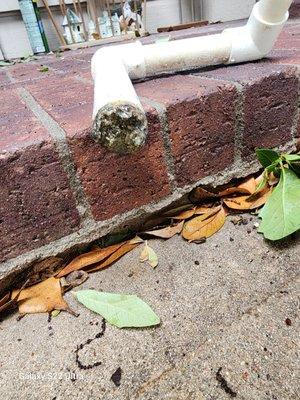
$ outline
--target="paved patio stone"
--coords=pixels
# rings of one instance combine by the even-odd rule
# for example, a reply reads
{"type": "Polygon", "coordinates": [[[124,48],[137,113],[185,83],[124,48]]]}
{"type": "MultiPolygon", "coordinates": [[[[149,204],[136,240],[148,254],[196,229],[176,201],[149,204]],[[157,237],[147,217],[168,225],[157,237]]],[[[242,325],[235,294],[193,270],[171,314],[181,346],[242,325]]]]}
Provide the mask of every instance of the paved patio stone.
{"type": "Polygon", "coordinates": [[[297,297],[297,279],[300,264],[299,237],[295,236],[276,246],[266,243],[254,228],[255,218],[247,214],[247,224],[239,226],[228,221],[224,229],[201,245],[189,244],[178,237],[165,241],[151,240],[150,244],[159,255],[160,265],[154,270],[138,261],[140,248],[128,254],[113,266],[91,276],[82,287],[114,292],[135,293],[149,303],[162,319],[161,325],[155,328],[121,330],[107,325],[103,337],[95,338],[101,330],[102,318],[79,305],[70,292],[66,297],[73,309],[81,314],[78,318],[62,313],[48,322],[46,314],[26,316],[17,322],[15,313],[1,323],[0,335],[2,346],[0,358],[0,397],[10,400],[35,399],[93,399],[118,400],[165,399],[225,400],[234,397],[224,390],[224,378],[237,399],[276,400],[297,399],[297,315],[299,303],[297,297]],[[120,386],[115,386],[110,377],[121,367],[120,386]],[[76,348],[84,343],[80,350],[76,362],[76,348]],[[218,381],[215,373],[222,367],[218,381]],[[79,365],[91,366],[86,369],[79,369],[79,365]],[[101,365],[92,367],[100,361],[101,365]]]}

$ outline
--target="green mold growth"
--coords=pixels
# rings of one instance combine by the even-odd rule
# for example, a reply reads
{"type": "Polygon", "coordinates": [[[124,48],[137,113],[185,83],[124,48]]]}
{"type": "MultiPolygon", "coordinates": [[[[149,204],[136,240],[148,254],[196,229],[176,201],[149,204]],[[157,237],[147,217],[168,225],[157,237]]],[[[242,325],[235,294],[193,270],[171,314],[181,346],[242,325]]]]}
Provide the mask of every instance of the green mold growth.
{"type": "Polygon", "coordinates": [[[144,112],[134,104],[120,102],[120,103],[109,104],[101,108],[98,112],[94,121],[92,131],[92,135],[95,141],[99,143],[111,151],[120,154],[124,154],[133,153],[139,149],[145,143],[147,134],[147,120],[144,112]]]}

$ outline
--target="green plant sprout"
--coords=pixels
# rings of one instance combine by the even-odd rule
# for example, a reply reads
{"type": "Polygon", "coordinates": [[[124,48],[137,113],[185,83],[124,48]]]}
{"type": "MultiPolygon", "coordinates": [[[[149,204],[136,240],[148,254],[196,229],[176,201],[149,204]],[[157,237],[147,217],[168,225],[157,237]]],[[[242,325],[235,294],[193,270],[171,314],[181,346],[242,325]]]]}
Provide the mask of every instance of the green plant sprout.
{"type": "Polygon", "coordinates": [[[258,159],[264,168],[263,178],[256,189],[258,191],[265,187],[272,175],[280,180],[260,212],[259,216],[262,220],[258,232],[263,233],[264,237],[270,240],[279,240],[295,232],[300,229],[300,154],[282,154],[270,149],[257,149],[256,152],[258,159]]]}

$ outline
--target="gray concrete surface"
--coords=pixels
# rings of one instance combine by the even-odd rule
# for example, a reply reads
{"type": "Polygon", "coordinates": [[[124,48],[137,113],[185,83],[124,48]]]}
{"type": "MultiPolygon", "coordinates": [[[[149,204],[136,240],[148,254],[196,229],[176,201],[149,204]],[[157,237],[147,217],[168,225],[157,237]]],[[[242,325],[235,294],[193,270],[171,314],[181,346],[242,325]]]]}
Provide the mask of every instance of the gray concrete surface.
{"type": "Polygon", "coordinates": [[[102,318],[78,304],[71,293],[65,295],[72,308],[80,313],[78,319],[63,312],[49,322],[47,315],[28,315],[17,322],[17,314],[10,315],[1,322],[0,329],[1,346],[0,361],[0,398],[4,400],[20,399],[55,400],[75,399],[86,400],[151,400],[155,399],[224,400],[234,398],[248,400],[299,400],[299,314],[299,267],[300,263],[299,234],[276,246],[266,243],[254,227],[254,217],[247,216],[247,225],[234,225],[229,218],[224,229],[203,244],[188,244],[178,236],[165,242],[151,239],[150,244],[157,252],[160,262],[156,270],[138,261],[139,248],[127,255],[112,267],[92,275],[81,287],[116,292],[135,293],[149,303],[162,319],[161,325],[154,328],[121,330],[107,325],[103,336],[95,337],[101,330],[102,318]],[[118,368],[122,370],[119,387],[115,385],[111,377],[118,368]],[[89,365],[83,370],[79,365],[89,365]],[[75,352],[82,343],[82,348],[75,352]]]}

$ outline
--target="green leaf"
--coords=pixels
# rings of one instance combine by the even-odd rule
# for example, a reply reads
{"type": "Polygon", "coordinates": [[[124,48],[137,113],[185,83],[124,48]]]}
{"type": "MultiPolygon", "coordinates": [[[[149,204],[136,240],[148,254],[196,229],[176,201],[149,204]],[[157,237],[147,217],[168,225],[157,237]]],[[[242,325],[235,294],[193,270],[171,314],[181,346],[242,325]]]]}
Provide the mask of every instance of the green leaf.
{"type": "Polygon", "coordinates": [[[94,290],[82,290],[75,293],[77,300],[89,309],[99,314],[111,324],[120,328],[127,327],[144,327],[156,325],[160,323],[160,319],[147,304],[135,295],[118,294],[101,292],[94,290]]]}
{"type": "Polygon", "coordinates": [[[39,72],[44,72],[42,73],[47,72],[49,71],[49,68],[46,66],[42,66],[39,70],[39,72]]]}
{"type": "Polygon", "coordinates": [[[262,166],[265,167],[265,168],[274,163],[278,163],[280,159],[280,155],[276,151],[269,149],[256,149],[256,154],[262,166]]]}
{"type": "Polygon", "coordinates": [[[5,67],[13,64],[14,63],[10,61],[0,60],[0,67],[5,67]]]}
{"type": "Polygon", "coordinates": [[[256,187],[255,190],[255,191],[250,197],[255,195],[265,187],[268,181],[268,173],[265,169],[263,176],[263,178],[256,187]]]}
{"type": "Polygon", "coordinates": [[[300,161],[300,154],[284,154],[283,157],[287,160],[285,161],[291,162],[300,161]]]}
{"type": "Polygon", "coordinates": [[[291,163],[291,165],[290,166],[293,171],[300,177],[300,160],[299,162],[295,162],[291,163]]]}
{"type": "Polygon", "coordinates": [[[275,174],[280,175],[280,171],[281,171],[279,164],[279,160],[276,160],[278,161],[271,164],[267,167],[266,166],[265,170],[268,174],[272,172],[275,174]]]}
{"type": "Polygon", "coordinates": [[[57,317],[60,313],[62,311],[58,310],[53,310],[51,313],[51,317],[57,317]]]}
{"type": "Polygon", "coordinates": [[[287,168],[283,168],[281,173],[280,180],[278,184],[261,211],[259,215],[262,219],[258,232],[263,233],[266,238],[272,240],[278,240],[283,238],[300,229],[300,180],[294,172],[287,168]]]}

